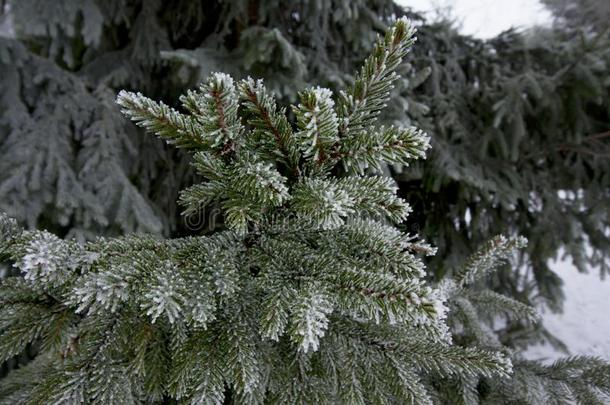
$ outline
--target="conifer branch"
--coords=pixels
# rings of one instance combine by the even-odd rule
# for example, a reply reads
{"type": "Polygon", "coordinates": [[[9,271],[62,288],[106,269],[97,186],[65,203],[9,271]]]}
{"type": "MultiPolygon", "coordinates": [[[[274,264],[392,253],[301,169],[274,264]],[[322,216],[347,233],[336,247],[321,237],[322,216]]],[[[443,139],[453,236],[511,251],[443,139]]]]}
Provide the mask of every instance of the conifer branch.
{"type": "Polygon", "coordinates": [[[348,177],[337,180],[333,179],[325,180],[316,178],[312,179],[306,179],[295,186],[291,205],[297,216],[310,218],[314,222],[310,225],[324,229],[332,229],[343,225],[346,217],[357,215],[368,217],[376,217],[387,218],[394,222],[398,223],[404,220],[410,212],[410,208],[407,203],[395,195],[396,188],[393,182],[388,178],[374,177],[348,177]]]}
{"type": "Polygon", "coordinates": [[[239,87],[241,99],[244,107],[249,115],[248,124],[254,128],[253,134],[258,143],[257,147],[261,149],[265,147],[264,151],[269,158],[276,158],[278,150],[285,162],[293,171],[298,169],[298,164],[300,155],[292,129],[288,121],[284,110],[277,110],[276,104],[274,99],[268,92],[261,80],[255,81],[251,78],[241,81],[239,87]],[[275,141],[273,145],[269,145],[265,144],[265,138],[271,138],[275,141]]]}
{"type": "Polygon", "coordinates": [[[339,123],[334,108],[331,90],[318,87],[299,92],[300,104],[293,109],[297,119],[297,126],[300,130],[296,135],[301,141],[303,153],[307,157],[313,157],[313,160],[319,165],[327,161],[329,148],[338,141],[338,129],[339,123]]]}
{"type": "Polygon", "coordinates": [[[213,73],[206,82],[201,85],[198,91],[189,90],[186,95],[180,97],[183,105],[196,119],[204,130],[207,137],[213,140],[211,146],[222,147],[221,154],[225,154],[234,148],[234,143],[240,144],[242,141],[241,136],[244,129],[238,116],[238,107],[237,92],[233,80],[229,75],[222,73],[213,73]]]}
{"type": "Polygon", "coordinates": [[[292,319],[291,338],[298,346],[298,350],[306,353],[309,351],[318,351],[321,339],[324,335],[329,323],[328,315],[334,310],[331,295],[318,285],[312,285],[305,288],[296,295],[292,309],[293,314],[292,319]]]}
{"type": "Polygon", "coordinates": [[[354,168],[359,171],[368,167],[379,170],[381,162],[408,166],[411,160],[426,158],[425,153],[430,146],[430,139],[425,133],[415,128],[408,128],[382,127],[372,132],[361,132],[350,138],[342,140],[338,149],[331,154],[332,158],[343,163],[348,168],[354,168]]]}
{"type": "Polygon", "coordinates": [[[501,235],[487,242],[479,251],[474,254],[467,260],[465,265],[455,274],[454,278],[460,288],[464,287],[475,282],[478,279],[482,278],[504,261],[506,261],[514,251],[525,246],[527,242],[526,238],[520,237],[512,239],[508,239],[501,235]]]}
{"type": "Polygon", "coordinates": [[[532,322],[536,322],[540,321],[540,314],[532,307],[516,300],[501,294],[489,290],[485,290],[477,293],[471,293],[471,301],[477,305],[477,307],[485,311],[486,315],[499,314],[510,314],[514,319],[524,320],[532,322]]]}
{"type": "Polygon", "coordinates": [[[372,125],[387,102],[392,88],[392,82],[398,78],[396,70],[415,41],[414,35],[416,30],[406,18],[401,18],[387,31],[384,37],[378,40],[373,49],[372,53],[366,60],[361,70],[356,76],[354,84],[348,91],[340,93],[337,110],[340,121],[339,133],[341,138],[349,138],[355,136],[372,125]]]}
{"type": "Polygon", "coordinates": [[[138,125],[154,133],[176,147],[196,150],[209,148],[212,144],[211,140],[205,137],[206,131],[194,118],[182,114],[171,108],[162,102],[156,102],[145,97],[139,93],[132,93],[125,91],[121,91],[117,98],[117,102],[122,108],[122,112],[135,122],[138,125]]]}

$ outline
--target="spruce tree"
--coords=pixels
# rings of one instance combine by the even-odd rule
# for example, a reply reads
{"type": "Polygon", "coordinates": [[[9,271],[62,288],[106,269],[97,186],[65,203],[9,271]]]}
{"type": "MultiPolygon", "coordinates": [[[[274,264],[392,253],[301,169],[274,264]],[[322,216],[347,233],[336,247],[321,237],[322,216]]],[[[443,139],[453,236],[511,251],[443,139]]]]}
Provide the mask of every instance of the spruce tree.
{"type": "Polygon", "coordinates": [[[137,93],[121,92],[117,99],[125,114],[142,127],[192,155],[192,165],[204,180],[180,193],[185,214],[213,212],[219,221],[208,235],[169,239],[140,235],[99,239],[84,243],[62,239],[46,231],[26,231],[4,215],[0,221],[0,260],[11,259],[23,275],[6,278],[0,286],[0,355],[4,361],[33,344],[39,352],[34,360],[0,381],[0,396],[5,403],[131,403],[179,401],[189,403],[450,403],[502,399],[535,403],[532,399],[601,401],[610,394],[610,369],[598,359],[570,359],[549,367],[534,363],[519,364],[519,378],[511,378],[513,355],[478,318],[477,307],[488,317],[496,310],[534,321],[535,312],[515,300],[474,286],[517,248],[523,247],[524,239],[494,238],[452,277],[437,285],[427,282],[422,256],[435,250],[398,227],[411,210],[390,178],[370,173],[385,164],[403,164],[423,157],[430,144],[428,136],[416,128],[377,125],[377,117],[389,99],[396,71],[413,42],[414,29],[406,19],[399,19],[377,42],[351,87],[336,95],[326,88],[312,87],[300,91],[292,123],[260,80],[247,79],[237,82],[225,73],[213,73],[199,88],[182,95],[180,111],[137,93]],[[538,377],[538,385],[520,389],[527,376],[538,377]],[[482,384],[498,387],[487,393],[482,384]]]}
{"type": "MultiPolygon", "coordinates": [[[[235,77],[260,76],[278,97],[278,109],[296,101],[300,89],[308,85],[322,85],[336,91],[355,80],[349,73],[370,49],[371,38],[404,10],[389,1],[343,2],[296,2],[224,1],[216,3],[189,1],[8,0],[16,39],[0,38],[0,169],[0,206],[29,228],[48,229],[62,237],[93,240],[97,235],[115,235],[138,231],[177,236],[192,234],[191,227],[212,229],[221,218],[213,214],[206,223],[192,214],[184,225],[175,202],[178,190],[198,179],[188,166],[188,155],[147,137],[120,117],[112,99],[120,88],[140,90],[176,108],[179,93],[216,69],[229,72],[235,77]]],[[[414,161],[406,171],[400,162],[381,168],[397,180],[398,194],[415,207],[404,227],[435,241],[439,254],[425,259],[437,281],[451,275],[469,253],[496,233],[523,234],[531,241],[520,253],[519,272],[507,265],[487,279],[493,288],[529,303],[543,302],[560,310],[561,280],[547,265],[561,251],[568,253],[581,272],[598,266],[604,275],[608,265],[608,142],[608,43],[604,37],[588,35],[604,30],[602,13],[583,19],[596,24],[583,27],[579,15],[561,20],[552,31],[508,32],[488,42],[461,36],[447,23],[430,24],[411,12],[420,28],[422,44],[414,50],[409,64],[399,67],[403,77],[394,83],[393,100],[378,118],[384,125],[414,123],[432,136],[429,159],[414,161]],[[574,35],[584,27],[586,35],[574,35]]],[[[542,326],[519,319],[508,320],[500,332],[503,343],[514,348],[548,336],[542,326]]],[[[587,13],[592,7],[571,9],[587,13]]]]}
{"type": "MultiPolygon", "coordinates": [[[[41,226],[63,236],[91,239],[100,234],[115,235],[138,231],[183,237],[191,232],[181,221],[175,200],[178,190],[195,181],[186,154],[167,148],[119,119],[111,96],[122,88],[143,91],[175,108],[178,95],[214,70],[227,72],[240,79],[249,75],[263,78],[283,108],[297,101],[298,90],[309,85],[321,85],[336,91],[353,82],[351,72],[370,49],[373,37],[404,10],[389,0],[357,2],[343,1],[285,2],[242,0],[212,2],[185,1],[61,0],[46,3],[36,0],[6,1],[16,38],[0,38],[0,155],[0,207],[31,229],[41,226]]],[[[608,40],[577,35],[560,24],[552,31],[508,32],[488,41],[464,37],[445,22],[430,24],[419,15],[408,12],[421,28],[423,45],[415,50],[410,65],[401,66],[402,79],[395,83],[394,102],[378,117],[386,125],[410,122],[430,133],[433,148],[428,160],[414,163],[408,171],[398,163],[385,168],[397,181],[401,195],[417,208],[407,220],[407,227],[437,241],[438,255],[430,259],[437,279],[451,272],[478,246],[498,233],[521,234],[531,240],[521,257],[531,282],[526,290],[511,271],[501,270],[490,281],[497,289],[560,310],[562,281],[547,264],[562,251],[568,253],[581,272],[593,267],[607,272],[610,244],[608,236],[608,136],[608,40]]],[[[576,18],[569,26],[579,26],[576,18]]]]}
{"type": "Polygon", "coordinates": [[[63,240],[45,231],[21,232],[11,220],[2,218],[3,254],[8,254],[24,276],[7,278],[2,285],[2,360],[6,360],[38,339],[40,352],[32,362],[14,373],[34,383],[18,387],[10,377],[3,383],[8,400],[32,403],[135,403],[173,398],[192,403],[330,402],[361,403],[375,399],[385,401],[430,402],[430,396],[417,373],[508,374],[511,363],[500,354],[452,346],[445,321],[443,292],[426,284],[422,260],[415,255],[431,249],[393,227],[409,214],[409,205],[395,195],[396,189],[389,178],[358,174],[366,162],[396,162],[422,157],[429,144],[427,136],[414,128],[374,127],[376,117],[388,98],[396,69],[412,43],[414,30],[406,20],[399,20],[376,45],[353,86],[335,100],[331,91],[317,86],[299,92],[300,103],[293,107],[297,125],[293,129],[262,82],[248,79],[236,84],[230,76],[216,72],[199,88],[180,97],[185,114],[136,93],[120,92],[118,101],[127,116],[172,144],[193,152],[193,166],[206,180],[185,190],[180,198],[188,212],[218,204],[224,220],[223,228],[205,236],[163,240],[142,236],[98,240],[84,244],[63,240]],[[338,164],[351,169],[343,175],[332,174],[338,164]],[[362,134],[368,134],[372,140],[362,141],[362,134]]]}

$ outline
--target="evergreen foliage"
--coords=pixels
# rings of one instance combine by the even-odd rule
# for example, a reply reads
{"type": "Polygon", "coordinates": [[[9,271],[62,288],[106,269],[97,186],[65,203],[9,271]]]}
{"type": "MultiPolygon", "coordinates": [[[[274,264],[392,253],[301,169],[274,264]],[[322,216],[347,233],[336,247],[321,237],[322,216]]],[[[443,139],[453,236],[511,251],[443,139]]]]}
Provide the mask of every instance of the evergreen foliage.
{"type": "Polygon", "coordinates": [[[96,230],[103,229],[111,224],[122,232],[139,231],[160,232],[163,226],[151,204],[134,184],[131,178],[136,172],[137,167],[126,164],[129,158],[135,158],[138,148],[131,129],[122,122],[119,112],[113,106],[113,94],[106,88],[88,89],[78,77],[61,69],[52,63],[28,52],[22,44],[0,37],[0,74],[3,78],[0,85],[3,109],[0,118],[0,126],[3,132],[0,149],[3,158],[0,164],[0,190],[3,208],[16,217],[26,220],[29,226],[47,225],[67,236],[94,237],[96,230]]]}
{"type": "Polygon", "coordinates": [[[608,36],[610,34],[608,21],[610,18],[610,4],[603,0],[542,0],[542,3],[548,7],[559,20],[558,25],[566,25],[576,31],[582,31],[583,29],[589,33],[596,33],[608,36]]]}
{"type": "MultiPolygon", "coordinates": [[[[123,88],[137,89],[164,100],[168,108],[177,108],[178,94],[217,69],[242,79],[249,74],[260,77],[280,101],[271,114],[298,100],[298,90],[315,83],[335,90],[350,88],[336,103],[348,109],[350,92],[360,92],[364,83],[350,74],[369,51],[375,35],[404,10],[389,0],[358,2],[336,1],[293,2],[225,1],[212,3],[192,1],[57,0],[50,4],[36,0],[8,1],[16,39],[3,39],[0,45],[3,96],[0,102],[0,148],[8,169],[0,171],[0,206],[30,228],[45,227],[59,234],[91,239],[96,234],[121,234],[136,230],[178,236],[188,234],[175,203],[177,192],[193,181],[186,154],[173,152],[119,120],[108,96],[123,88]],[[27,144],[41,145],[21,153],[22,123],[28,121],[27,144]],[[36,165],[32,162],[49,162],[48,156],[57,156],[57,165],[36,165]],[[72,94],[66,104],[40,101],[60,98],[72,94]],[[80,111],[91,118],[71,123],[80,111]],[[36,80],[42,72],[55,86],[36,80]],[[22,119],[15,109],[35,113],[22,119]],[[39,186],[39,172],[50,180],[39,186]],[[19,91],[20,80],[27,91],[19,91]]],[[[379,118],[385,126],[369,136],[357,131],[344,141],[342,163],[351,171],[379,164],[370,151],[393,164],[389,170],[416,211],[408,220],[408,226],[437,241],[439,252],[432,264],[438,278],[454,269],[475,248],[498,233],[523,234],[530,242],[522,260],[535,282],[526,291],[512,273],[499,272],[491,282],[504,291],[560,309],[561,281],[547,265],[561,251],[569,254],[581,272],[592,266],[606,273],[608,245],[608,163],[608,42],[605,37],[574,35],[580,21],[602,21],[595,30],[603,29],[603,12],[590,19],[592,7],[569,8],[570,1],[551,1],[556,11],[573,10],[551,30],[519,33],[507,32],[487,42],[458,35],[447,23],[429,24],[417,14],[409,13],[421,28],[423,45],[415,50],[410,64],[399,67],[402,78],[394,82],[394,101],[379,118]],[[380,147],[391,139],[403,144],[420,138],[408,128],[399,133],[392,125],[403,125],[409,121],[431,134],[433,147],[429,160],[414,163],[409,171],[402,168],[411,156],[394,155],[380,147]]],[[[286,123],[276,122],[273,137],[287,137],[286,123]]],[[[337,109],[341,134],[345,131],[344,109],[337,109]]],[[[252,141],[272,140],[262,130],[252,141]]],[[[373,56],[368,69],[385,56],[373,56]]],[[[261,93],[259,108],[268,103],[261,93]]]]}
{"type": "Polygon", "coordinates": [[[514,341],[508,338],[498,324],[509,320],[523,322],[531,328],[538,320],[538,314],[530,307],[507,296],[496,293],[485,286],[485,277],[498,270],[499,266],[513,257],[516,250],[525,248],[526,240],[521,237],[510,239],[499,236],[490,240],[468,259],[452,278],[445,278],[439,287],[445,292],[449,306],[448,317],[455,343],[465,347],[475,346],[486,350],[502,352],[510,358],[513,365],[513,372],[510,378],[491,378],[472,375],[460,375],[448,381],[430,383],[438,387],[438,399],[440,403],[455,404],[549,404],[573,403],[580,404],[602,404],[610,401],[610,365],[602,359],[587,356],[567,357],[550,364],[526,360],[512,347],[514,341]]]}
{"type": "MultiPolygon", "coordinates": [[[[142,126],[180,146],[190,144],[196,149],[195,166],[211,178],[182,194],[188,209],[204,208],[214,199],[220,199],[226,227],[207,236],[162,240],[144,236],[101,239],[83,244],[61,239],[46,231],[19,231],[8,217],[2,217],[3,248],[24,276],[7,278],[2,285],[0,359],[9,359],[36,341],[41,349],[35,361],[16,372],[17,378],[24,378],[34,365],[43,377],[35,384],[16,387],[11,375],[3,384],[4,400],[32,403],[135,403],[173,398],[190,403],[221,403],[227,399],[238,403],[383,402],[431,402],[430,393],[420,381],[420,374],[508,376],[512,365],[501,353],[452,345],[445,321],[444,293],[424,282],[424,266],[416,251],[431,251],[391,225],[402,221],[409,212],[407,203],[395,196],[396,188],[385,178],[354,174],[337,177],[323,159],[332,148],[341,151],[340,127],[330,90],[317,88],[301,92],[301,104],[295,108],[299,132],[293,134],[299,170],[282,174],[278,165],[283,159],[265,160],[269,145],[245,142],[251,131],[241,123],[244,115],[255,114],[253,132],[260,131],[260,122],[273,122],[251,106],[250,79],[237,87],[228,75],[214,72],[205,84],[181,99],[188,116],[139,95],[122,91],[117,98],[126,115],[142,126]],[[198,128],[196,143],[184,124],[198,128]],[[319,141],[333,138],[332,145],[319,141]]],[[[394,70],[411,43],[414,31],[406,19],[399,19],[377,43],[376,54],[396,45],[401,51],[394,70]]],[[[361,132],[370,130],[388,92],[370,92],[359,101],[372,107],[359,110],[361,132]]],[[[386,89],[394,75],[379,78],[379,87],[386,89]]],[[[365,83],[377,72],[364,69],[362,77],[365,83]]],[[[391,143],[383,147],[400,150],[410,146],[391,143]]],[[[426,135],[420,132],[418,144],[427,144],[426,135]]]]}
{"type": "MultiPolygon", "coordinates": [[[[188,146],[194,153],[193,163],[205,181],[186,190],[181,197],[187,213],[218,203],[225,223],[209,235],[165,240],[147,236],[101,238],[85,243],[62,239],[46,231],[25,231],[5,215],[0,218],[1,254],[10,258],[24,277],[7,277],[0,286],[0,357],[4,362],[34,344],[39,352],[32,362],[16,370],[0,383],[1,401],[8,403],[139,403],[175,400],[187,403],[441,403],[453,395],[477,404],[479,385],[487,381],[502,388],[492,395],[510,395],[524,381],[512,378],[511,355],[477,316],[480,306],[515,315],[530,320],[537,317],[530,308],[510,298],[472,286],[525,242],[521,239],[494,238],[451,279],[436,286],[426,283],[422,254],[434,254],[434,249],[397,229],[411,210],[388,178],[338,170],[344,141],[351,138],[343,129],[375,133],[376,118],[389,94],[386,90],[366,92],[353,107],[336,109],[354,113],[337,113],[330,89],[312,88],[300,93],[301,103],[295,107],[296,129],[285,123],[262,83],[249,79],[236,86],[230,75],[215,73],[198,89],[181,98],[185,114],[136,93],[120,92],[117,101],[129,118],[177,146],[188,146]],[[248,136],[267,137],[275,141],[275,155],[270,142],[248,142],[248,136]],[[456,345],[448,326],[463,323],[456,345]],[[361,123],[349,129],[349,117],[356,117],[361,123]]],[[[525,393],[526,397],[599,399],[610,393],[608,365],[595,359],[576,358],[547,367],[526,363],[518,376],[536,375],[541,383],[525,393]]],[[[391,68],[395,70],[413,40],[414,31],[407,19],[399,19],[378,42],[371,58],[366,61],[360,80],[385,90],[395,77],[391,71],[379,78],[378,70],[366,68],[395,46],[402,52],[391,68]]],[[[390,138],[382,147],[402,156],[421,156],[429,141],[422,131],[412,131],[413,142],[402,144],[390,138]]]]}
{"type": "Polygon", "coordinates": [[[402,192],[417,209],[410,219],[425,236],[441,235],[438,245],[441,255],[433,262],[439,278],[459,264],[470,251],[497,233],[519,233],[530,241],[521,260],[525,276],[517,278],[514,272],[499,271],[490,281],[498,289],[534,303],[543,302],[555,310],[561,309],[561,280],[549,267],[549,262],[562,252],[569,256],[580,271],[598,270],[602,276],[608,270],[608,213],[609,167],[608,104],[609,42],[599,36],[578,37],[571,33],[540,30],[526,34],[509,31],[487,42],[463,38],[447,44],[454,36],[440,25],[435,34],[422,35],[422,46],[430,51],[425,55],[414,53],[415,64],[432,66],[430,77],[416,91],[416,97],[430,107],[429,115],[417,117],[418,124],[433,136],[431,158],[403,174],[393,172],[402,192]],[[429,218],[444,218],[440,222],[429,218]]]}
{"type": "MultiPolygon", "coordinates": [[[[197,227],[214,231],[231,225],[240,235],[255,222],[274,227],[277,207],[298,202],[290,229],[297,234],[312,214],[328,233],[362,212],[403,220],[408,209],[390,190],[396,184],[369,174],[379,169],[394,176],[399,194],[414,208],[403,225],[438,244],[438,255],[426,259],[438,280],[452,275],[470,252],[497,233],[524,234],[530,241],[518,263],[525,273],[505,267],[491,275],[486,284],[523,302],[544,302],[559,310],[561,280],[548,267],[549,260],[564,250],[582,272],[596,266],[604,274],[608,269],[609,167],[608,153],[609,51],[601,2],[578,2],[588,7],[572,8],[569,0],[547,0],[561,17],[553,30],[505,33],[487,42],[459,35],[446,23],[429,24],[417,14],[408,13],[419,27],[421,43],[410,56],[411,65],[399,65],[390,103],[378,117],[381,125],[344,136],[354,95],[362,94],[366,69],[350,74],[370,50],[375,35],[405,11],[389,0],[288,2],[231,0],[218,2],[114,0],[6,0],[16,38],[0,38],[0,207],[29,229],[47,229],[59,236],[93,241],[97,235],[114,235],[140,231],[177,236],[191,235],[190,223],[183,224],[175,201],[179,191],[201,177],[207,180],[184,191],[179,200],[197,227]],[[215,118],[199,122],[188,106],[181,108],[177,95],[214,71],[226,71],[239,80],[251,74],[266,81],[238,80],[234,86],[248,131],[235,150],[256,150],[256,156],[242,156],[240,167],[227,166],[224,160],[198,150],[207,147],[199,135],[212,132],[215,118]],[[149,121],[162,139],[193,153],[193,172],[189,167],[189,154],[167,148],[120,118],[112,97],[120,88],[137,89],[165,103],[133,95],[131,113],[152,120],[165,116],[187,120],[160,127],[162,123],[149,121]],[[337,127],[308,143],[317,130],[307,112],[318,105],[333,114],[324,90],[298,91],[313,84],[329,87],[335,93],[337,127]],[[343,177],[316,178],[330,170],[332,174],[368,174],[364,181],[346,183],[343,177]],[[275,191],[271,200],[254,185],[263,177],[275,191]],[[431,134],[432,150],[427,160],[419,160],[428,146],[426,139],[411,123],[431,134]],[[196,215],[204,204],[211,215],[205,221],[196,215]],[[309,180],[297,187],[289,179],[301,176],[309,180]],[[315,201],[298,197],[303,194],[316,193],[315,201]],[[237,209],[246,201],[253,203],[244,212],[237,209]],[[291,126],[300,110],[302,124],[291,126]],[[340,134],[341,152],[333,148],[340,134]],[[297,103],[295,111],[285,109],[289,103],[297,103]],[[291,198],[283,200],[282,184],[291,198]],[[328,205],[328,195],[341,203],[328,205]]],[[[519,346],[545,335],[543,328],[513,318],[495,329],[505,346],[519,346]]],[[[535,372],[523,374],[523,386],[510,394],[520,396],[534,374],[545,380],[550,373],[579,380],[581,373],[559,373],[537,364],[535,372]]],[[[19,369],[5,383],[21,385],[18,375],[41,376],[44,356],[39,356],[27,370],[19,369]]],[[[345,239],[377,235],[375,229],[365,227],[345,239]]],[[[372,53],[369,69],[387,55],[372,53]]],[[[223,134],[205,137],[211,143],[223,134]]]]}

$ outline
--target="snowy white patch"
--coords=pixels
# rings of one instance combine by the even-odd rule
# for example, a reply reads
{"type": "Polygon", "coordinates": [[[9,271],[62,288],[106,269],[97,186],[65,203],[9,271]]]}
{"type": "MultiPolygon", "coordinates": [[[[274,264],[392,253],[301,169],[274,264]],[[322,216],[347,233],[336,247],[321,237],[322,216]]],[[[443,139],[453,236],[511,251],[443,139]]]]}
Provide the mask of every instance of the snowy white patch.
{"type": "Polygon", "coordinates": [[[225,73],[219,72],[213,72],[211,76],[212,76],[215,81],[220,85],[225,88],[229,88],[229,89],[234,87],[234,79],[229,75],[225,73]]]}
{"type": "Polygon", "coordinates": [[[24,278],[30,281],[51,284],[61,283],[67,281],[68,276],[67,271],[71,269],[75,266],[74,260],[71,260],[71,255],[67,245],[64,241],[49,232],[44,231],[42,232],[37,232],[35,237],[25,249],[26,253],[21,260],[15,264],[24,274],[24,278]]]}
{"type": "MultiPolygon", "coordinates": [[[[560,314],[547,312],[543,314],[543,324],[551,333],[565,343],[571,355],[585,355],[598,356],[610,361],[610,318],[607,314],[610,310],[610,280],[600,280],[599,274],[593,270],[587,274],[579,273],[575,267],[568,261],[560,261],[550,265],[564,281],[563,291],[565,295],[564,312],[560,314]]],[[[530,359],[538,359],[553,361],[566,355],[562,352],[557,350],[547,344],[532,346],[525,352],[525,356],[530,359]]]]}
{"type": "Polygon", "coordinates": [[[108,272],[98,274],[94,273],[88,274],[81,286],[75,287],[72,293],[74,301],[79,305],[76,311],[78,313],[88,310],[89,314],[102,311],[109,311],[113,313],[118,309],[120,304],[129,298],[129,284],[124,277],[124,273],[130,273],[130,269],[111,267],[108,272]]]}
{"type": "Polygon", "coordinates": [[[288,189],[285,184],[286,178],[281,175],[270,163],[263,163],[260,162],[248,165],[245,170],[246,174],[254,178],[256,185],[256,189],[258,196],[262,199],[279,205],[281,204],[290,197],[288,189]]]}
{"type": "Polygon", "coordinates": [[[321,196],[321,210],[319,211],[326,213],[321,218],[321,228],[327,230],[334,229],[343,225],[344,221],[343,218],[354,212],[354,200],[344,191],[333,188],[331,189],[324,190],[321,196]]]}
{"type": "Polygon", "coordinates": [[[327,315],[331,313],[333,309],[332,304],[326,295],[320,292],[307,291],[301,297],[294,311],[293,324],[294,322],[293,333],[293,338],[299,345],[299,350],[306,353],[309,351],[317,351],[319,347],[319,339],[323,337],[328,326],[328,319],[327,315]]]}
{"type": "Polygon", "coordinates": [[[176,276],[175,264],[168,261],[160,264],[160,268],[155,273],[155,280],[149,287],[148,291],[143,294],[143,298],[140,306],[152,319],[153,324],[162,315],[166,316],[169,322],[173,324],[178,318],[181,318],[183,310],[183,305],[186,300],[182,293],[185,286],[181,285],[181,279],[176,276]]]}
{"type": "Polygon", "coordinates": [[[318,103],[323,104],[322,103],[330,107],[334,106],[334,101],[332,98],[333,94],[331,90],[327,88],[323,88],[318,86],[319,87],[317,87],[313,89],[313,94],[314,93],[318,102],[318,103]]]}

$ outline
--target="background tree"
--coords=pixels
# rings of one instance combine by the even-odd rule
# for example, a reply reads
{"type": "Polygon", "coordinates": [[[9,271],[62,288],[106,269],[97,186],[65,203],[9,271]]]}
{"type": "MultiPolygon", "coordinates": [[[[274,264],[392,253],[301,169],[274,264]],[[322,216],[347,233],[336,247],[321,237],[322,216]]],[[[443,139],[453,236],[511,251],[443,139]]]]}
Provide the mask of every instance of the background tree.
{"type": "Polygon", "coordinates": [[[567,252],[581,272],[597,266],[603,275],[608,269],[608,172],[609,165],[608,102],[608,41],[601,37],[578,37],[563,32],[539,30],[521,34],[509,31],[487,42],[457,37],[441,24],[425,46],[438,50],[422,56],[421,65],[432,66],[431,77],[416,90],[415,97],[431,107],[429,114],[416,119],[433,135],[433,150],[431,158],[422,169],[422,179],[413,179],[411,174],[395,174],[404,193],[424,204],[427,218],[445,218],[437,223],[423,219],[419,224],[427,235],[442,234],[447,245],[438,248],[449,253],[434,268],[448,270],[463,256],[495,231],[518,231],[531,241],[522,261],[528,272],[524,279],[500,272],[498,284],[515,292],[521,290],[523,298],[537,296],[556,309],[560,301],[560,279],[548,268],[548,262],[561,250],[567,252]],[[523,288],[533,277],[535,289],[523,288]],[[432,60],[433,56],[444,61],[442,65],[432,60]],[[456,38],[448,47],[449,38],[456,38]],[[588,243],[594,248],[587,252],[588,243]]]}
{"type": "Polygon", "coordinates": [[[609,25],[608,20],[610,17],[610,4],[602,0],[542,0],[542,3],[548,7],[558,19],[557,26],[567,26],[577,31],[583,29],[587,31],[608,34],[609,25]]]}

